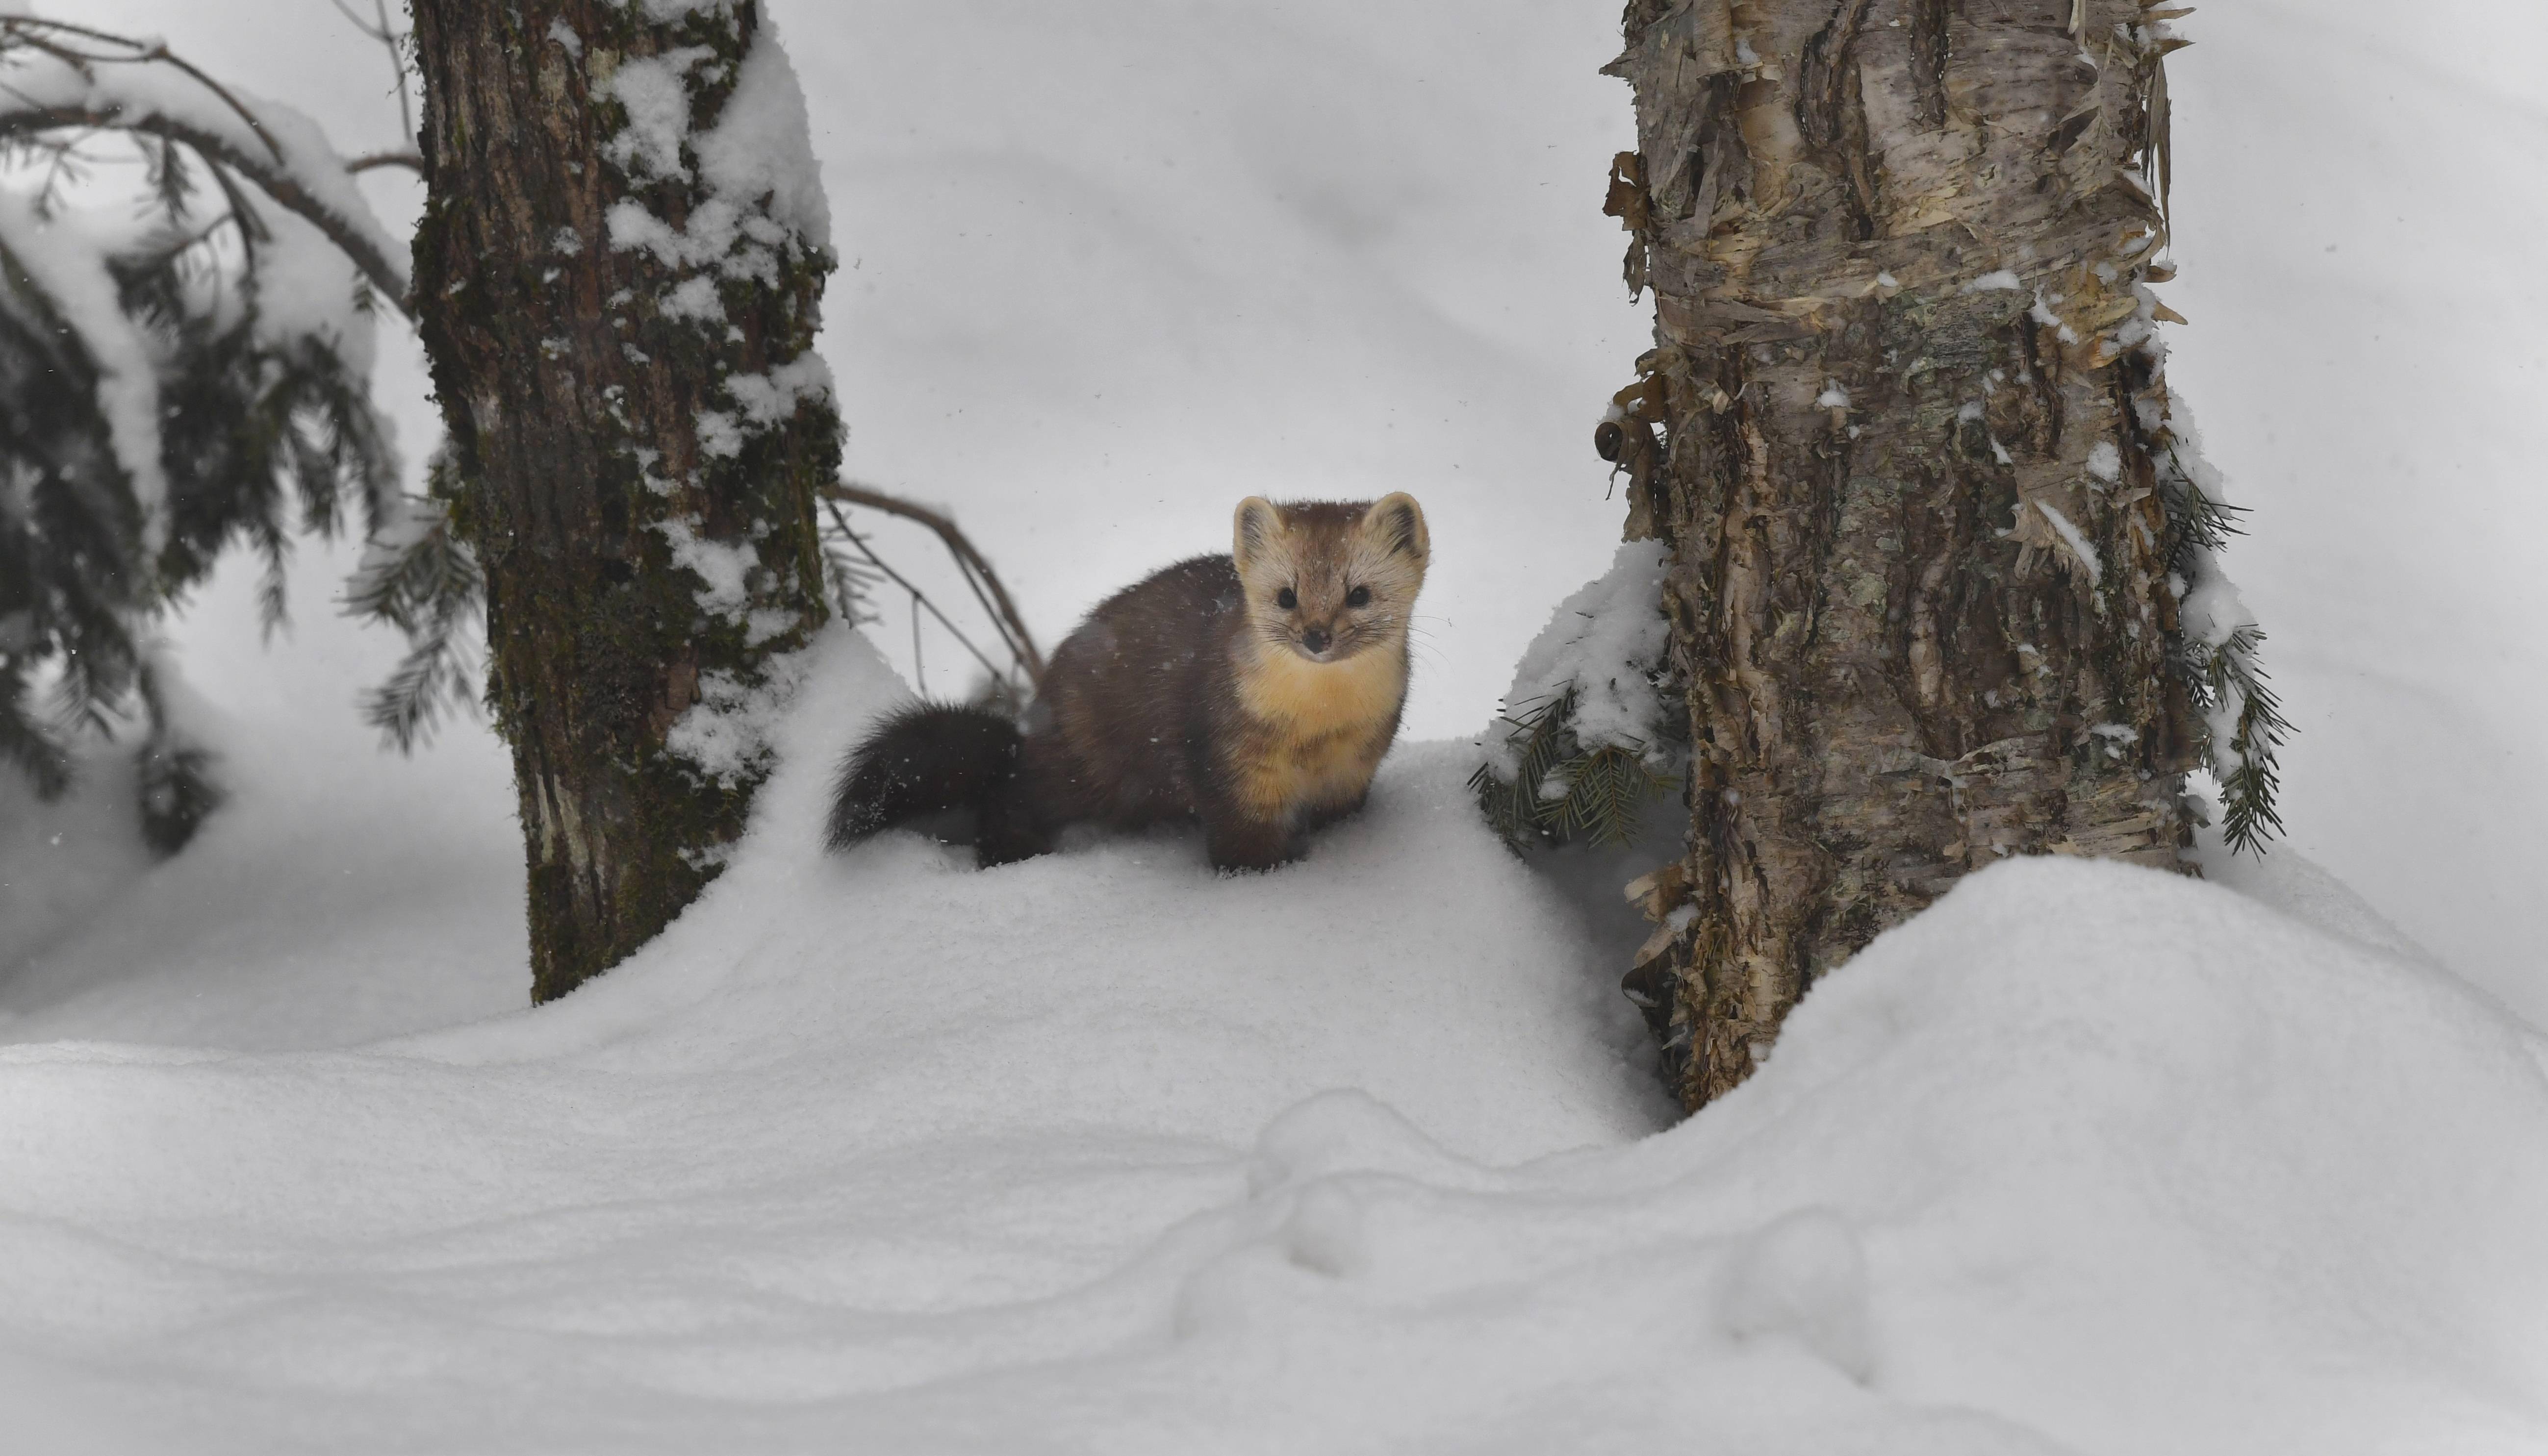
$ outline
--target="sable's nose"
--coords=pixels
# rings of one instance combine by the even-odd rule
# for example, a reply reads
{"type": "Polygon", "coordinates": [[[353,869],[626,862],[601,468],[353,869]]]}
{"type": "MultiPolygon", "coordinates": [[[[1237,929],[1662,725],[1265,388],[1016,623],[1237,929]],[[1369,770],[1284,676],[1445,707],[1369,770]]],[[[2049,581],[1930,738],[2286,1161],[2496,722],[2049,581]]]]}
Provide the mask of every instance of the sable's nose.
{"type": "Polygon", "coordinates": [[[1313,628],[1304,631],[1301,639],[1304,646],[1309,652],[1316,654],[1325,651],[1331,640],[1330,634],[1323,630],[1313,628]]]}

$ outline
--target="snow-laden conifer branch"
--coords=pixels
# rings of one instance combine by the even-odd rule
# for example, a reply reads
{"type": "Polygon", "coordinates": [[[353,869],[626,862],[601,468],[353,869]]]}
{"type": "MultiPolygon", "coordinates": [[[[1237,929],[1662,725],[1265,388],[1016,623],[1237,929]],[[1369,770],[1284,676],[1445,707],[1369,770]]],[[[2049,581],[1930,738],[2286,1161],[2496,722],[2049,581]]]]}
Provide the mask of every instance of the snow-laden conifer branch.
{"type": "Polygon", "coordinates": [[[0,15],[0,141],[44,142],[101,132],[121,132],[188,147],[216,173],[233,173],[321,231],[402,313],[409,310],[410,281],[405,248],[380,223],[352,181],[353,170],[313,122],[292,109],[223,85],[155,41],[139,41],[46,18],[0,15]]]}
{"type": "Polygon", "coordinates": [[[1660,602],[1670,550],[1658,541],[1624,542],[1609,571],[1562,602],[1519,664],[1498,727],[1480,742],[1485,756],[1469,783],[1491,825],[1513,847],[1528,843],[1624,844],[1634,836],[1637,817],[1647,802],[1678,787],[1686,760],[1685,729],[1669,661],[1669,630],[1660,602]]]}
{"type": "Polygon", "coordinates": [[[228,544],[244,541],[267,565],[261,599],[269,626],[281,621],[283,570],[296,531],[333,532],[350,500],[373,531],[394,513],[397,472],[385,429],[368,397],[375,299],[404,293],[404,267],[334,153],[307,120],[221,85],[156,43],[134,42],[79,25],[0,15],[0,416],[14,425],[0,432],[0,754],[46,793],[66,786],[74,735],[109,734],[136,714],[148,725],[141,797],[154,843],[172,849],[216,799],[203,757],[173,736],[144,645],[157,612],[206,575],[228,544]],[[143,163],[136,186],[95,166],[127,153],[143,163]]]}

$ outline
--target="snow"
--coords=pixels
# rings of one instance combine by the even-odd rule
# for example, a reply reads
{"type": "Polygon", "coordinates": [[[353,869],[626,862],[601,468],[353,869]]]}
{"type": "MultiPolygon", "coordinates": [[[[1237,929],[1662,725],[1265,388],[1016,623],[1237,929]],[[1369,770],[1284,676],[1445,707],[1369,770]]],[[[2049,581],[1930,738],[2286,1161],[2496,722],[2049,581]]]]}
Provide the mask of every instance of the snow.
{"type": "Polygon", "coordinates": [[[669,266],[713,267],[723,276],[776,284],[772,248],[784,246],[815,250],[828,246],[832,224],[818,167],[809,148],[804,95],[772,23],[765,22],[739,66],[735,86],[711,129],[692,135],[688,73],[714,52],[694,46],[622,62],[605,85],[626,110],[629,125],[604,143],[603,152],[635,181],[691,177],[682,151],[686,143],[698,160],[705,195],[680,227],[666,221],[632,198],[615,202],[605,214],[614,249],[650,251],[669,266]]]}
{"type": "Polygon", "coordinates": [[[235,86],[227,86],[228,99],[171,66],[120,61],[79,66],[50,55],[17,51],[6,69],[7,108],[101,113],[137,129],[156,119],[219,141],[245,164],[268,169],[300,188],[320,209],[369,245],[406,293],[410,249],[383,226],[320,127],[302,112],[235,86]]]}
{"type": "MultiPolygon", "coordinates": [[[[289,645],[207,672],[211,656],[182,643],[198,701],[185,704],[185,729],[211,749],[229,799],[184,856],[154,865],[132,814],[131,741],[83,762],[81,789],[55,805],[37,804],[14,777],[0,778],[0,1044],[94,1040],[260,1050],[339,1046],[451,1025],[520,1004],[528,970],[521,906],[521,841],[509,785],[510,759],[482,727],[464,721],[428,757],[384,756],[353,710],[354,688],[383,679],[396,651],[344,620],[316,614],[300,620],[289,645]]],[[[256,640],[254,572],[233,569],[212,585],[197,612],[242,643],[256,640]]],[[[347,570],[350,542],[333,559],[297,562],[294,600],[317,601],[347,570]]],[[[17,1266],[0,1250],[0,1272],[17,1266]]]]}
{"type": "MultiPolygon", "coordinates": [[[[748,541],[724,542],[699,535],[693,518],[675,517],[655,524],[668,540],[674,564],[698,576],[702,586],[695,596],[702,610],[714,616],[738,618],[749,605],[749,576],[762,566],[757,549],[748,541]]],[[[700,426],[704,438],[710,416],[702,414],[700,426]]]]}
{"type": "Polygon", "coordinates": [[[714,278],[700,274],[684,280],[664,296],[659,308],[662,317],[674,320],[691,319],[724,323],[728,318],[714,278]]]}
{"type": "Polygon", "coordinates": [[[639,181],[670,178],[688,180],[691,172],[682,159],[682,147],[691,126],[688,71],[716,54],[709,46],[687,46],[622,61],[602,88],[625,109],[628,126],[603,144],[603,154],[639,181]]]}
{"type": "Polygon", "coordinates": [[[250,1053],[54,1042],[1,1048],[0,1388],[97,1451],[426,1450],[1610,1450],[1695,1435],[1763,1451],[2528,1451],[2548,1436],[2548,1050],[2499,1007],[2419,956],[2400,955],[2340,889],[2298,920],[2228,889],[2109,864],[2017,861],[1975,878],[1815,989],[1760,1076],[1703,1116],[1666,1134],[1620,1006],[1554,894],[1476,822],[1455,748],[1410,748],[1385,769],[1372,810],[1279,875],[1214,877],[1191,835],[1100,840],[997,872],[902,834],[836,860],[812,854],[833,751],[902,690],[863,641],[833,633],[782,731],[782,763],[729,870],[668,935],[609,976],[549,1009],[345,1050],[250,1053]]]}
{"type": "Polygon", "coordinates": [[[2099,440],[2092,448],[2086,464],[2089,474],[2098,481],[2111,486],[2120,480],[2122,468],[2121,449],[2111,440],[2099,440]]]}
{"type": "MultiPolygon", "coordinates": [[[[2207,445],[2254,514],[2228,562],[2274,632],[2266,660],[2305,731],[2284,753],[2295,844],[2262,861],[2205,853],[2209,886],[2088,864],[2017,862],[1978,876],[1815,990],[1762,1075],[1698,1120],[1661,1135],[1634,1029],[1570,903],[1486,839],[1458,792],[1463,749],[1408,744],[1385,769],[1373,809],[1276,876],[1212,879],[1191,837],[1101,840],[988,875],[903,835],[836,861],[809,852],[832,756],[900,686],[836,637],[775,733],[776,774],[725,877],[642,958],[556,1007],[523,1013],[520,857],[505,754],[466,725],[417,761],[379,759],[345,700],[395,650],[321,617],[269,656],[253,649],[252,573],[227,573],[180,627],[236,797],[187,856],[148,867],[111,804],[116,764],[60,806],[0,797],[0,1344],[11,1441],[42,1451],[963,1451],[2531,1452],[2548,1445],[2541,1041],[2467,978],[2545,1018],[2535,723],[2548,714],[2531,406],[2548,304],[2528,250],[2548,202],[2501,184],[2548,154],[2535,57],[2548,15],[2437,0],[2409,29],[2361,0],[2203,14],[2172,71],[2178,157],[2172,377],[2213,422],[2207,445]]],[[[1438,539],[1418,736],[1470,726],[1553,602],[1616,550],[1582,419],[1638,352],[1597,179],[1623,126],[1609,11],[1333,3],[1073,10],[781,6],[843,213],[830,318],[857,472],[950,501],[1045,626],[1222,531],[1238,495],[1418,493],[1438,539]]],[[[261,84],[341,91],[341,116],[378,114],[368,55],[261,84]]],[[[96,0],[99,14],[176,30],[195,7],[96,0]]],[[[296,599],[317,600],[350,556],[307,552],[296,599]]],[[[260,33],[235,69],[302,59],[260,33]]]]}
{"type": "MultiPolygon", "coordinates": [[[[1663,693],[1647,676],[1665,667],[1670,633],[1660,604],[1671,552],[1662,542],[1622,542],[1610,570],[1562,601],[1522,658],[1503,699],[1503,714],[1514,718],[1572,689],[1576,694],[1572,730],[1584,751],[1610,745],[1635,750],[1660,767],[1671,752],[1662,728],[1663,693]]],[[[1491,730],[1483,741],[1496,770],[1508,780],[1521,772],[1518,755],[1506,732],[1491,730]]]]}
{"type": "MultiPolygon", "coordinates": [[[[160,342],[126,314],[109,260],[151,245],[156,216],[128,175],[112,186],[68,189],[64,201],[42,198],[47,170],[18,165],[0,193],[0,243],[96,365],[98,405],[115,460],[128,479],[139,519],[139,561],[154,562],[167,544],[170,526],[169,483],[161,456],[160,342]]],[[[317,125],[298,112],[237,90],[228,100],[174,69],[108,48],[110,59],[78,67],[47,51],[15,49],[0,66],[0,112],[53,108],[99,113],[136,127],[157,119],[238,149],[248,161],[291,182],[388,260],[403,286],[408,248],[391,240],[317,125]]],[[[356,302],[362,275],[314,224],[276,204],[243,200],[261,224],[256,275],[257,338],[271,347],[316,342],[331,350],[355,379],[367,377],[375,358],[374,320],[356,302]]],[[[70,175],[129,173],[133,156],[112,144],[70,168],[70,175]]],[[[220,321],[235,319],[231,300],[204,298],[203,317],[220,321]]],[[[199,294],[211,294],[223,284],[227,260],[196,281],[199,294]]]]}
{"type": "MultiPolygon", "coordinates": [[[[697,682],[699,697],[667,731],[666,751],[689,765],[699,774],[729,787],[765,776],[776,756],[773,739],[780,715],[793,699],[806,667],[802,662],[783,656],[765,665],[761,682],[754,684],[720,669],[702,672],[697,682]]],[[[796,625],[784,612],[753,613],[755,644],[796,625]]]]}
{"type": "Polygon", "coordinates": [[[819,167],[811,147],[806,99],[774,24],[767,19],[740,66],[735,87],[715,125],[694,143],[704,182],[719,196],[758,203],[772,220],[816,247],[828,246],[832,233],[832,221],[819,167]]]}
{"type": "Polygon", "coordinates": [[[2036,500],[2031,502],[2048,520],[2071,555],[2086,572],[2092,589],[2102,583],[2102,564],[2098,553],[2075,524],[2055,506],[2047,500],[2036,500]]]}
{"type": "Polygon", "coordinates": [[[743,410],[744,418],[759,429],[773,428],[794,415],[804,399],[829,397],[834,386],[830,368],[819,354],[806,353],[762,375],[750,374],[727,375],[722,386],[743,410]]]}

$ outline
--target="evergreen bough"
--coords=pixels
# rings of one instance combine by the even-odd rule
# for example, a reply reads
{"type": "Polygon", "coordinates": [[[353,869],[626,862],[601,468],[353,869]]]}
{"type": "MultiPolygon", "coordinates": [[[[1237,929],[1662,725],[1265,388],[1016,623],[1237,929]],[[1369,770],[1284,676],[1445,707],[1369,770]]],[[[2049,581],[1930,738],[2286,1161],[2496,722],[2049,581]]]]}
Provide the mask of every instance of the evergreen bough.
{"type": "MultiPolygon", "coordinates": [[[[2279,783],[2278,749],[2295,733],[2261,664],[2261,649],[2268,637],[2261,628],[2249,623],[2232,629],[2217,647],[2188,632],[2177,670],[2195,707],[2201,761],[2221,788],[2224,841],[2233,853],[2262,853],[2266,844],[2285,832],[2277,802],[2279,783]],[[2233,701],[2237,708],[2228,743],[2223,742],[2214,721],[2221,707],[2233,701]]],[[[2211,558],[2243,531],[2236,519],[2241,509],[2211,498],[2181,456],[2173,434],[2163,437],[2153,455],[2163,464],[2158,476],[2171,533],[2170,567],[2179,582],[2193,583],[2216,570],[2211,558]]]]}
{"type": "MultiPolygon", "coordinates": [[[[263,298],[280,228],[310,225],[261,208],[224,162],[137,118],[128,125],[87,113],[62,122],[15,92],[0,114],[0,171],[19,183],[5,199],[20,224],[0,238],[0,758],[48,799],[71,784],[74,740],[139,721],[144,735],[136,766],[145,838],[164,854],[181,847],[219,800],[208,751],[183,739],[151,660],[152,626],[237,543],[264,559],[260,613],[269,632],[285,620],[284,570],[295,533],[340,530],[349,499],[360,502],[365,528],[378,529],[397,500],[396,463],[364,370],[327,329],[270,327],[263,298]],[[130,386],[135,353],[145,356],[156,393],[155,459],[166,490],[154,508],[142,499],[130,466],[134,420],[109,418],[108,392],[130,386]],[[111,229],[74,222],[66,199],[117,146],[143,166],[137,217],[111,229]],[[87,300],[56,297],[46,281],[94,279],[87,300]]],[[[30,34],[41,22],[17,18],[0,35],[0,67],[34,51],[46,63],[63,62],[64,47],[30,34]]],[[[372,312],[372,283],[346,265],[349,318],[372,312]]],[[[282,253],[306,268],[312,250],[282,253]]]]}
{"type": "Polygon", "coordinates": [[[1517,705],[1500,720],[1518,770],[1510,779],[1499,774],[1493,761],[1481,765],[1468,781],[1489,823],[1508,846],[1585,844],[1600,847],[1624,845],[1634,840],[1643,809],[1650,800],[1679,791],[1680,777],[1651,766],[1647,744],[1582,744],[1576,732],[1577,689],[1571,684],[1552,697],[1517,705]]]}

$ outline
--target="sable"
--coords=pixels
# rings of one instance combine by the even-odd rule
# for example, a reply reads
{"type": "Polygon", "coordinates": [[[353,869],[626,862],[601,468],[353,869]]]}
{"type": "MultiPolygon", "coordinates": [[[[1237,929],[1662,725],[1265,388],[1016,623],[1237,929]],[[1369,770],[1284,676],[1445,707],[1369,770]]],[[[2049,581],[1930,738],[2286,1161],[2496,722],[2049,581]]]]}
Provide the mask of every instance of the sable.
{"type": "Polygon", "coordinates": [[[1362,807],[1374,772],[1398,732],[1409,675],[1408,622],[1430,557],[1421,507],[1404,493],[1371,503],[1241,501],[1233,518],[1233,553],[1184,560],[1108,599],[1055,651],[1023,725],[985,708],[927,703],[893,714],[844,760],[829,821],[828,847],[846,850],[883,829],[951,813],[971,819],[978,862],[987,867],[1050,851],[1063,827],[1082,822],[1133,830],[1164,822],[1200,821],[1211,861],[1219,869],[1264,869],[1301,857],[1310,833],[1362,807]]]}

